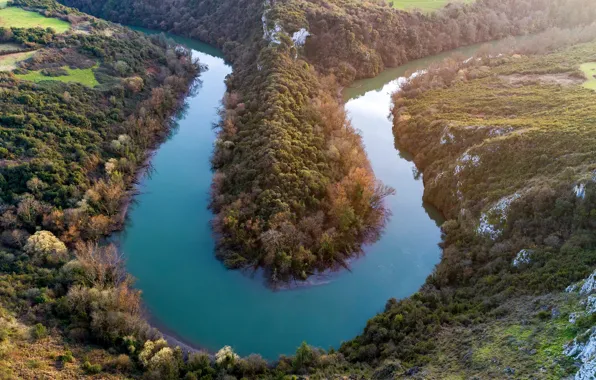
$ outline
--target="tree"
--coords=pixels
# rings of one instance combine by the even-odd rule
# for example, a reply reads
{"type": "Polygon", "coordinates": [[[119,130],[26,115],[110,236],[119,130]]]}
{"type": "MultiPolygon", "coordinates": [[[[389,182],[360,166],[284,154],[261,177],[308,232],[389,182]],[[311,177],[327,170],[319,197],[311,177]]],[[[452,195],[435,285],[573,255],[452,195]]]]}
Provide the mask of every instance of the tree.
{"type": "Polygon", "coordinates": [[[55,264],[66,259],[68,251],[64,243],[48,231],[39,231],[29,237],[24,247],[24,251],[30,256],[35,259],[41,259],[49,264],[55,264]]]}

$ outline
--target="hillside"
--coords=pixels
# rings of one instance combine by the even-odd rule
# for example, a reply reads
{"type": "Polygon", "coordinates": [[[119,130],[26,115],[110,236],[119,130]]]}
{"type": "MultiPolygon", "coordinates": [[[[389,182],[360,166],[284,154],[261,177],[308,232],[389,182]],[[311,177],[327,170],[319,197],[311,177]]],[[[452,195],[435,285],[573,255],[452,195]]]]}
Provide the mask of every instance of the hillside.
{"type": "Polygon", "coordinates": [[[93,345],[111,343],[127,335],[131,344],[157,335],[140,316],[139,293],[131,288],[132,281],[123,270],[121,258],[113,246],[99,246],[98,241],[123,225],[123,208],[129,200],[132,187],[151,150],[168,135],[171,117],[192,84],[200,68],[187,51],[160,37],[151,38],[64,7],[52,1],[23,0],[0,9],[0,184],[0,377],[5,378],[73,378],[102,371],[100,363],[110,366],[114,378],[118,373],[135,371],[129,357],[110,354],[93,345]]]}
{"type": "Polygon", "coordinates": [[[579,69],[595,57],[595,42],[580,44],[544,55],[535,53],[547,39],[562,47],[578,41],[566,39],[585,32],[584,40],[594,40],[593,29],[570,33],[554,32],[535,37],[509,54],[491,58],[487,56],[465,62],[449,60],[410,80],[394,97],[394,132],[398,143],[413,153],[425,180],[425,199],[438,206],[449,219],[444,226],[443,259],[422,290],[410,300],[394,303],[370,323],[364,335],[355,341],[361,345],[374,340],[379,331],[392,325],[398,315],[425,314],[423,325],[405,325],[419,336],[409,355],[419,356],[419,346],[430,329],[441,338],[429,346],[432,357],[426,359],[431,373],[443,364],[455,375],[500,377],[508,374],[527,378],[564,377],[575,372],[591,356],[572,353],[566,346],[575,336],[589,338],[594,321],[591,306],[584,312],[585,300],[593,290],[588,281],[579,294],[565,291],[567,287],[588,277],[596,265],[595,204],[596,143],[594,126],[596,93],[582,85],[589,80],[579,69]]]}

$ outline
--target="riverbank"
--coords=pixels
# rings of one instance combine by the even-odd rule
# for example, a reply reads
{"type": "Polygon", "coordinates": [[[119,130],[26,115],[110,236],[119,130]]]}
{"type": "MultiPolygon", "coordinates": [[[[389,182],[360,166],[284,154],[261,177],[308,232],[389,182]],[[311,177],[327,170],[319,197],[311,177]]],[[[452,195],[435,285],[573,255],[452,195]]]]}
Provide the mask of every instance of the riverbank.
{"type": "Polygon", "coordinates": [[[121,258],[114,246],[97,244],[100,240],[121,225],[127,193],[149,151],[167,134],[168,122],[198,71],[185,50],[174,46],[159,38],[151,38],[47,0],[17,0],[10,7],[24,7],[37,18],[55,24],[58,19],[70,27],[58,34],[50,28],[15,28],[2,30],[2,42],[31,48],[34,53],[31,59],[16,62],[17,67],[1,73],[3,92],[0,109],[2,129],[0,177],[0,231],[0,289],[0,378],[32,378],[33,374],[56,378],[77,378],[102,371],[104,364],[108,369],[105,378],[130,375],[132,360],[127,345],[140,347],[153,333],[141,316],[139,296],[122,266],[121,258]],[[73,70],[84,71],[84,77],[65,78],[73,70]],[[110,354],[96,344],[112,348],[110,354]]]}
{"type": "Polygon", "coordinates": [[[441,207],[450,219],[444,226],[443,259],[418,295],[419,305],[403,301],[391,305],[360,340],[362,345],[374,339],[374,332],[404,313],[436,315],[441,322],[429,318],[417,326],[406,319],[404,325],[421,346],[430,329],[436,328],[436,335],[447,338],[427,342],[429,349],[423,376],[432,378],[436,373],[475,377],[496,377],[512,371],[519,377],[540,377],[544,367],[556,377],[571,376],[585,360],[577,356],[567,357],[564,350],[576,334],[584,334],[594,322],[577,322],[570,316],[582,309],[575,295],[564,292],[567,286],[588,276],[596,265],[593,230],[594,188],[593,175],[596,165],[593,154],[596,132],[593,127],[595,92],[582,88],[581,65],[593,56],[596,43],[576,44],[593,38],[587,30],[551,31],[526,40],[511,53],[481,57],[464,62],[451,60],[431,68],[428,73],[414,78],[394,95],[394,131],[396,140],[412,151],[425,179],[425,198],[441,207]],[[465,359],[458,361],[447,361],[441,356],[448,352],[465,359]],[[548,40],[549,48],[540,49],[543,42],[548,40]]]}

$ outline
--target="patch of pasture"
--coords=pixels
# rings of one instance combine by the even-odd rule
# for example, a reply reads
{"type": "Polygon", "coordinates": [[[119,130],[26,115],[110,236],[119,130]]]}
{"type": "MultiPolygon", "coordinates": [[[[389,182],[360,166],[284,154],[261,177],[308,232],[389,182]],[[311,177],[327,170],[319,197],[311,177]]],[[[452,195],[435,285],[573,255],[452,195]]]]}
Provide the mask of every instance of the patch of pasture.
{"type": "Polygon", "coordinates": [[[70,29],[70,23],[59,19],[46,17],[38,13],[29,11],[15,7],[8,7],[6,8],[0,9],[0,27],[36,28],[37,27],[54,29],[58,33],[63,33],[70,29]]]}
{"type": "Polygon", "coordinates": [[[72,69],[66,66],[61,68],[66,71],[67,75],[53,76],[47,76],[42,74],[41,70],[37,71],[31,71],[26,74],[16,75],[17,78],[38,83],[45,81],[60,81],[66,83],[79,83],[89,87],[94,87],[100,84],[95,77],[94,70],[95,67],[86,69],[72,69]]]}
{"type": "Polygon", "coordinates": [[[408,10],[419,9],[426,12],[431,12],[435,10],[439,9],[443,7],[449,3],[458,2],[470,3],[474,1],[474,0],[415,0],[389,0],[389,3],[395,8],[404,10],[408,10]]]}
{"type": "Polygon", "coordinates": [[[11,43],[0,43],[0,54],[2,54],[12,52],[18,52],[22,50],[24,48],[23,47],[17,44],[11,43]]]}
{"type": "Polygon", "coordinates": [[[26,60],[32,57],[35,53],[35,51],[30,51],[28,52],[14,53],[10,54],[0,55],[0,71],[11,71],[17,68],[17,64],[22,61],[26,60]]]}
{"type": "Polygon", "coordinates": [[[583,86],[589,89],[596,90],[596,62],[592,62],[590,63],[586,63],[581,65],[580,68],[585,75],[587,79],[583,84],[583,86]]]}

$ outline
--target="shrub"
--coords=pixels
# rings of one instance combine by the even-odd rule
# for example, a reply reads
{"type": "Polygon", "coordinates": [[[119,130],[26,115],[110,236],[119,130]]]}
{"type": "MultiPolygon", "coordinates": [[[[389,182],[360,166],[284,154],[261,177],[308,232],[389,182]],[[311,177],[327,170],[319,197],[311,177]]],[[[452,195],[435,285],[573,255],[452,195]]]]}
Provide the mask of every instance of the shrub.
{"type": "Polygon", "coordinates": [[[38,323],[32,327],[30,333],[31,331],[31,337],[36,340],[44,338],[48,335],[47,328],[43,325],[40,323],[38,323]]]}
{"type": "Polygon", "coordinates": [[[9,332],[8,329],[2,326],[0,326],[0,343],[1,343],[8,340],[9,336],[9,332]]]}
{"type": "Polygon", "coordinates": [[[140,315],[140,306],[137,292],[123,285],[119,287],[103,289],[74,286],[70,289],[66,297],[66,306],[69,313],[89,324],[89,329],[95,338],[102,342],[114,344],[126,336],[131,336],[144,340],[153,336],[155,332],[140,315]]]}
{"type": "Polygon", "coordinates": [[[236,364],[234,368],[234,372],[239,374],[244,377],[248,377],[251,378],[259,374],[264,373],[267,369],[267,363],[260,355],[252,354],[244,359],[239,359],[236,364]]]}
{"type": "Polygon", "coordinates": [[[111,365],[117,370],[123,372],[127,372],[131,371],[134,367],[133,363],[129,356],[125,354],[121,354],[111,362],[111,365]]]}
{"type": "Polygon", "coordinates": [[[319,352],[311,347],[304,341],[298,349],[291,365],[295,368],[293,369],[298,372],[306,370],[311,367],[315,366],[317,364],[319,356],[319,352]]]}
{"type": "Polygon", "coordinates": [[[50,77],[66,76],[68,75],[68,71],[66,69],[62,68],[49,68],[41,70],[41,74],[45,76],[50,77]]]}
{"type": "Polygon", "coordinates": [[[100,364],[92,364],[88,361],[85,361],[82,366],[81,368],[87,373],[90,374],[97,374],[101,372],[102,370],[102,368],[100,364]]]}
{"type": "Polygon", "coordinates": [[[541,320],[547,320],[551,318],[551,314],[549,311],[545,310],[541,310],[541,311],[537,313],[537,318],[541,320]]]}
{"type": "Polygon", "coordinates": [[[63,363],[71,363],[75,360],[71,351],[67,350],[66,352],[58,357],[58,360],[62,362],[63,363]]]}
{"type": "Polygon", "coordinates": [[[207,372],[211,369],[211,359],[208,353],[204,352],[196,352],[190,354],[187,363],[187,370],[190,372],[198,372],[201,374],[207,372]]]}

